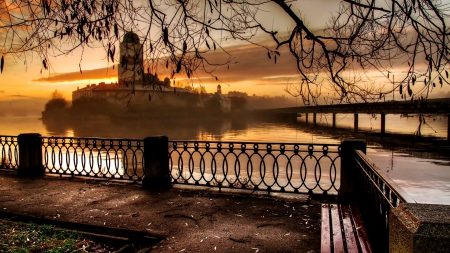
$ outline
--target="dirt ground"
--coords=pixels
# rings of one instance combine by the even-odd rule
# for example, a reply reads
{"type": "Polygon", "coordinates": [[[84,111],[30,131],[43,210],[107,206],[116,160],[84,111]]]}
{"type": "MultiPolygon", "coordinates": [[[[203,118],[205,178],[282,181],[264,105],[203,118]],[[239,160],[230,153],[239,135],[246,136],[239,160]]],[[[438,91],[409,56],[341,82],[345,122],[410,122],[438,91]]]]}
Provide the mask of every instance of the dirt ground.
{"type": "Polygon", "coordinates": [[[101,229],[94,232],[109,234],[108,228],[120,229],[123,238],[135,231],[146,234],[153,241],[146,244],[142,238],[140,243],[149,247],[144,252],[308,252],[320,252],[320,205],[312,203],[308,198],[290,198],[289,200],[271,197],[238,194],[222,193],[199,187],[194,187],[189,189],[176,187],[166,191],[150,191],[142,189],[140,185],[88,179],[72,179],[55,177],[23,178],[10,173],[0,172],[0,211],[10,216],[14,214],[60,222],[76,228],[77,224],[91,225],[101,229]]]}

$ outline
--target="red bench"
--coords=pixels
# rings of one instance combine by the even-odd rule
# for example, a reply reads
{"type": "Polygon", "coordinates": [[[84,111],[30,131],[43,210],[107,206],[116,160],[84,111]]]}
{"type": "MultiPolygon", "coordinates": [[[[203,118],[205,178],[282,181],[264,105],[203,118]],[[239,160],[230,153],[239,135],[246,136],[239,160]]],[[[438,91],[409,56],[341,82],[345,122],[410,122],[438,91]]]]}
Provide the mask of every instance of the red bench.
{"type": "Polygon", "coordinates": [[[324,253],[344,253],[346,252],[351,253],[356,252],[369,253],[373,252],[371,248],[361,219],[356,207],[352,205],[330,204],[322,204],[321,219],[321,252],[324,253]]]}

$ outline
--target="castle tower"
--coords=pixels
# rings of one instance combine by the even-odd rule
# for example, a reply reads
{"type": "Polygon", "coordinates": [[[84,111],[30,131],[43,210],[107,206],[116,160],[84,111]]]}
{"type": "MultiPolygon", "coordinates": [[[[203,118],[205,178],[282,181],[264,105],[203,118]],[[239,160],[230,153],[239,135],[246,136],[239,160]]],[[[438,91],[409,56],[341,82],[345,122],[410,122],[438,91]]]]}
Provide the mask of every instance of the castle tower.
{"type": "Polygon", "coordinates": [[[120,44],[120,62],[118,72],[119,85],[128,87],[134,83],[141,83],[143,74],[143,52],[142,45],[140,42],[139,36],[134,32],[130,31],[125,34],[121,43],[120,44]]]}
{"type": "Polygon", "coordinates": [[[221,86],[220,83],[217,87],[217,92],[218,94],[222,94],[221,90],[221,86]]]}

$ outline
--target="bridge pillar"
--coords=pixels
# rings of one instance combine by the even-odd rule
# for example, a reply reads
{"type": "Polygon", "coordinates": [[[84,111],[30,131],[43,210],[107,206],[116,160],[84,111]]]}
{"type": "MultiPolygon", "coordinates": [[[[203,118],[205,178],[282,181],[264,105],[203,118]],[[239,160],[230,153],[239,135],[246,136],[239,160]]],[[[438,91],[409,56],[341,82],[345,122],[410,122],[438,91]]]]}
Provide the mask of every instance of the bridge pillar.
{"type": "Polygon", "coordinates": [[[332,127],[335,128],[336,128],[336,113],[333,113],[332,116],[332,127]]]}
{"type": "Polygon", "coordinates": [[[386,117],[385,113],[381,113],[381,134],[385,134],[385,127],[386,121],[386,117]]]}
{"type": "Polygon", "coordinates": [[[305,123],[308,124],[309,123],[308,120],[308,113],[305,113],[305,123]]]}
{"type": "Polygon", "coordinates": [[[313,113],[313,125],[316,126],[316,118],[317,114],[315,113],[313,113]]]}
{"type": "Polygon", "coordinates": [[[358,115],[356,112],[354,115],[354,131],[357,132],[358,132],[358,115]]]}

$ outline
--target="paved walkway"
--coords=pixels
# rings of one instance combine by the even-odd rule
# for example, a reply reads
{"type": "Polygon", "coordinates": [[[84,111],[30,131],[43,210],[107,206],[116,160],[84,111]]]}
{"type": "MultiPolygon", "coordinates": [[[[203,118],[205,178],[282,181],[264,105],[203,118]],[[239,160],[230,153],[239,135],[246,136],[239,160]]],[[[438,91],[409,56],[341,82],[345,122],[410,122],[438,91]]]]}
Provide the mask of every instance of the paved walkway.
{"type": "Polygon", "coordinates": [[[67,222],[79,223],[144,232],[153,237],[164,238],[153,246],[150,252],[320,252],[320,205],[311,203],[307,198],[286,200],[257,196],[223,194],[199,187],[193,189],[173,188],[167,191],[147,191],[136,185],[106,181],[61,178],[55,177],[31,178],[22,178],[10,173],[0,172],[0,211],[67,222]]]}

